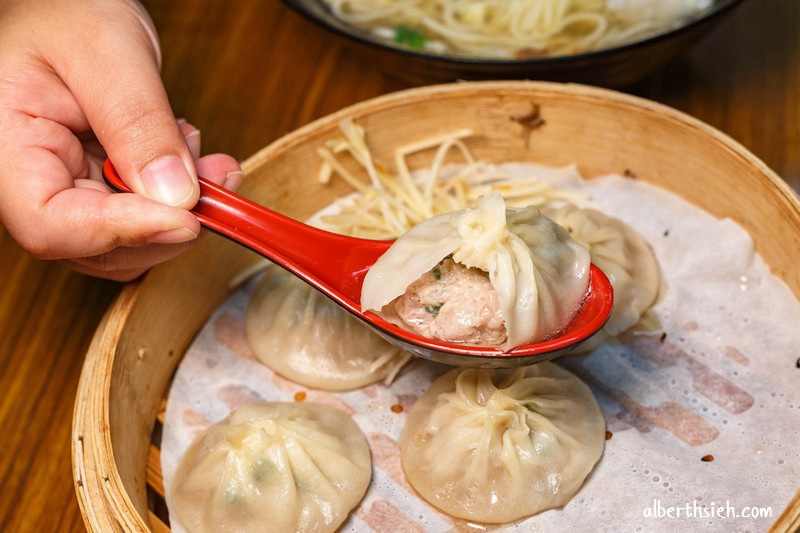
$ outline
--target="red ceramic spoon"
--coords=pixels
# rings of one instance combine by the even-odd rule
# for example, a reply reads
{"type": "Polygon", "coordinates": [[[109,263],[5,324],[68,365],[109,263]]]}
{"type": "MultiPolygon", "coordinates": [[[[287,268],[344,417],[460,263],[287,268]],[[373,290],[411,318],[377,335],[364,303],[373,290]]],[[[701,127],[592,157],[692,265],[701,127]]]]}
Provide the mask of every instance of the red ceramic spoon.
{"type": "MultiPolygon", "coordinates": [[[[360,305],[361,286],[367,271],[393,242],[354,238],[321,230],[279,214],[201,178],[199,200],[192,210],[202,225],[260,254],[291,272],[310,284],[367,324],[388,341],[418,356],[450,365],[493,368],[522,366],[541,362],[567,353],[598,331],[609,317],[613,302],[613,290],[608,279],[595,265],[591,265],[590,285],[582,308],[567,329],[560,336],[541,342],[517,347],[505,353],[497,347],[479,346],[448,343],[420,336],[388,322],[371,312],[362,312],[360,305]]],[[[109,186],[117,192],[131,193],[108,159],[104,166],[104,177],[109,186]]]]}

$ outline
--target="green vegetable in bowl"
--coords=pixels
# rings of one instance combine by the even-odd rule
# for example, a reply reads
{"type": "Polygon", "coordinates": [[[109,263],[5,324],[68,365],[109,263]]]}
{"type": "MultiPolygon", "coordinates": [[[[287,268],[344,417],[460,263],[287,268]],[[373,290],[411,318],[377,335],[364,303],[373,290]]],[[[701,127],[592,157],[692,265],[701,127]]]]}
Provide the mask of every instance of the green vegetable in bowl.
{"type": "Polygon", "coordinates": [[[395,37],[394,39],[396,43],[405,45],[417,50],[424,50],[425,44],[429,39],[427,36],[415,29],[405,26],[397,26],[395,29],[395,37]]]}

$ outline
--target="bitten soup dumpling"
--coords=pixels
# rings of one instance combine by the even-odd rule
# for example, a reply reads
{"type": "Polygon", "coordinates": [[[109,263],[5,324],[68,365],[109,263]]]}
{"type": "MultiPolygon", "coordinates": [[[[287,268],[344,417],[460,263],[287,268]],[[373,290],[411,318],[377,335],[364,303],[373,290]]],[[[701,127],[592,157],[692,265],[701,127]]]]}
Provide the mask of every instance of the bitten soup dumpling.
{"type": "Polygon", "coordinates": [[[486,523],[506,523],[549,509],[563,506],[574,496],[603,453],[605,437],[605,421],[597,403],[588,387],[574,375],[554,364],[546,362],[512,371],[497,371],[482,369],[455,369],[438,378],[410,410],[401,439],[401,458],[403,469],[410,484],[428,502],[448,514],[462,519],[486,523]]]}
{"type": "Polygon", "coordinates": [[[333,532],[341,525],[365,494],[371,475],[371,459],[365,436],[349,415],[328,405],[309,403],[262,402],[243,405],[220,422],[211,426],[191,445],[178,466],[172,488],[170,500],[172,511],[186,530],[193,532],[313,532],[333,532]]]}
{"type": "Polygon", "coordinates": [[[500,346],[507,349],[553,337],[567,327],[582,305],[589,283],[590,260],[588,251],[570,238],[564,229],[540,213],[536,207],[515,208],[507,207],[501,195],[494,193],[479,198],[475,207],[438,216],[422,222],[401,236],[370,269],[365,278],[361,295],[362,309],[378,311],[384,318],[419,334],[449,342],[500,346]]]}

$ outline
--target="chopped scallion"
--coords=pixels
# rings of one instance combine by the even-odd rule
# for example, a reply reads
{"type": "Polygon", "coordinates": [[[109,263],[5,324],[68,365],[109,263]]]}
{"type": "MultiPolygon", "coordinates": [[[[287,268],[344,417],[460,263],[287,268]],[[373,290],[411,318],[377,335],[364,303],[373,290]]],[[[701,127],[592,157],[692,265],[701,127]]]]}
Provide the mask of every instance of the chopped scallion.
{"type": "Polygon", "coordinates": [[[395,35],[394,40],[399,44],[403,44],[417,50],[421,50],[424,49],[425,44],[428,39],[429,38],[417,30],[413,28],[405,26],[397,26],[395,29],[395,35]]]}

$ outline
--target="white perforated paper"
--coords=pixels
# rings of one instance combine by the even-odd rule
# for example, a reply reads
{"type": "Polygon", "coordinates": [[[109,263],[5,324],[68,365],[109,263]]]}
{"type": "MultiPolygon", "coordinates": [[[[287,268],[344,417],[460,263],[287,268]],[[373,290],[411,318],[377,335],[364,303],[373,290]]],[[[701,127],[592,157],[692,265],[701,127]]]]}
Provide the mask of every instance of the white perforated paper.
{"type": "MultiPolygon", "coordinates": [[[[643,182],[614,175],[582,182],[574,176],[564,182],[585,189],[599,209],[637,229],[654,248],[668,287],[653,312],[661,328],[626,333],[620,343],[608,342],[586,356],[569,356],[558,361],[589,384],[602,408],[611,434],[602,458],[578,494],[565,508],[548,511],[499,528],[504,531],[762,531],[776,520],[800,486],[800,370],[796,363],[800,354],[800,305],[784,283],[772,276],[744,230],[730,220],[718,220],[676,196],[643,182]],[[740,515],[768,514],[772,516],[746,517],[740,515]]],[[[431,382],[447,369],[418,359],[403,370],[391,386],[377,384],[345,394],[311,390],[280,377],[256,361],[243,335],[243,316],[253,281],[243,285],[215,312],[188,351],[177,372],[169,395],[161,457],[168,502],[171,481],[180,456],[204,427],[225,417],[234,407],[250,400],[313,401],[334,405],[351,414],[367,436],[373,457],[373,478],[366,496],[341,531],[469,531],[498,528],[470,524],[440,513],[420,499],[404,480],[398,444],[406,413],[431,382]]],[[[509,164],[504,169],[521,176],[537,170],[535,165],[509,164]]]]}

